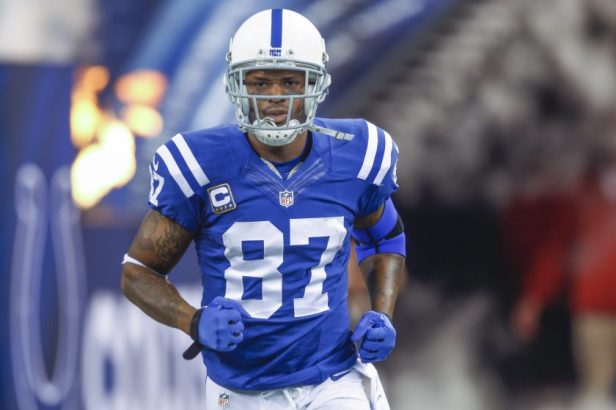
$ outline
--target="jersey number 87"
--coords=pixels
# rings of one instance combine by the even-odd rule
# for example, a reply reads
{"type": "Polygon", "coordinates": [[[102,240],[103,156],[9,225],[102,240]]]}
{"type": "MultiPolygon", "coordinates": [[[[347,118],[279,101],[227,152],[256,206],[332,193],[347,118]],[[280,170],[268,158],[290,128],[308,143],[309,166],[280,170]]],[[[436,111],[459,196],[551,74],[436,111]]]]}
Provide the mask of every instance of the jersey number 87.
{"type": "MultiPolygon", "coordinates": [[[[284,240],[283,233],[269,221],[257,221],[253,222],[235,222],[222,236],[225,247],[225,256],[230,265],[224,273],[227,284],[225,297],[233,300],[240,301],[242,305],[252,317],[266,319],[272,316],[282,305],[282,274],[278,269],[283,263],[284,240]],[[242,300],[244,276],[262,279],[262,298],[242,300]],[[263,259],[245,260],[242,247],[244,241],[263,241],[263,259]]],[[[341,248],[346,234],[343,217],[312,218],[289,219],[290,246],[308,245],[310,238],[321,237],[328,237],[327,246],[321,255],[318,265],[310,269],[310,280],[305,289],[303,297],[294,299],[294,317],[301,317],[328,311],[328,294],[323,292],[323,283],[326,278],[325,267],[333,261],[336,254],[341,248]]]]}

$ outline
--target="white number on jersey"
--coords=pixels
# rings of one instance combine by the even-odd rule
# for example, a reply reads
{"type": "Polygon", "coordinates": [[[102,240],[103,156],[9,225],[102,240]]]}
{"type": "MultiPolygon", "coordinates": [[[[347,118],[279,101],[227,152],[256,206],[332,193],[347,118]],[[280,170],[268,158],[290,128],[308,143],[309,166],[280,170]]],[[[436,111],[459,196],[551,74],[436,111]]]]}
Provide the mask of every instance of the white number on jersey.
{"type": "MultiPolygon", "coordinates": [[[[223,242],[225,246],[225,257],[231,263],[225,272],[226,286],[226,297],[240,302],[252,317],[266,319],[272,316],[282,305],[282,275],[278,269],[283,262],[284,242],[283,233],[269,221],[259,221],[257,222],[235,222],[223,235],[223,242]],[[262,279],[262,298],[242,300],[244,289],[243,276],[262,279]],[[247,241],[263,241],[263,259],[245,260],[242,250],[242,244],[247,241]]],[[[327,246],[320,258],[319,264],[310,270],[311,277],[302,297],[294,299],[294,316],[299,317],[320,313],[328,310],[328,294],[323,292],[323,283],[326,278],[325,267],[332,262],[337,252],[341,249],[346,233],[343,217],[327,217],[323,218],[290,219],[290,245],[307,245],[312,237],[328,237],[327,246]]]]}
{"type": "Polygon", "coordinates": [[[222,236],[225,247],[225,257],[231,263],[225,272],[226,286],[226,292],[225,297],[233,300],[240,301],[242,305],[252,317],[261,318],[268,318],[276,312],[282,305],[282,274],[277,270],[283,261],[283,233],[268,221],[261,221],[257,222],[235,222],[222,236]],[[254,299],[242,300],[243,290],[243,276],[262,278],[262,299],[254,299]],[[244,260],[242,245],[244,241],[258,241],[263,241],[264,253],[263,258],[254,260],[244,260]]]}
{"type": "Polygon", "coordinates": [[[153,166],[150,167],[151,180],[150,181],[150,187],[149,202],[153,204],[154,206],[158,206],[158,197],[162,190],[164,183],[164,178],[156,172],[158,168],[158,162],[155,162],[153,166]]]}

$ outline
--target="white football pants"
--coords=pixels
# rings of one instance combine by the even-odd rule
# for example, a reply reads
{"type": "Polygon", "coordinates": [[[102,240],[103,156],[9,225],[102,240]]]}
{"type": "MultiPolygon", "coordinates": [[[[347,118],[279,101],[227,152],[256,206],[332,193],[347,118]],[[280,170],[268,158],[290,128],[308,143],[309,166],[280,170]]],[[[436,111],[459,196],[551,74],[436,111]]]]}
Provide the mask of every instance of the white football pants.
{"type": "Polygon", "coordinates": [[[206,401],[205,410],[239,409],[248,410],[285,410],[289,409],[306,410],[389,410],[389,406],[375,368],[370,364],[365,364],[358,362],[349,373],[334,381],[330,378],[317,385],[309,385],[259,392],[229,389],[219,385],[209,378],[206,379],[206,401]]]}

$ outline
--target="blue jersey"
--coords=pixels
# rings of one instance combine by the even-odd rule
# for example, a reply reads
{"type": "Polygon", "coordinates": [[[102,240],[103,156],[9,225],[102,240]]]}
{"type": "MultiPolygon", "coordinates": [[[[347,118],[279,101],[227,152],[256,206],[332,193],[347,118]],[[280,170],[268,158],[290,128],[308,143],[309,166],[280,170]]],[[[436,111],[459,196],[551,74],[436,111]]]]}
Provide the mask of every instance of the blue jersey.
{"type": "Polygon", "coordinates": [[[397,188],[395,172],[398,148],[387,133],[364,120],[315,119],[315,125],[354,134],[353,141],[343,141],[318,133],[312,134],[312,146],[300,166],[283,179],[272,166],[257,155],[237,125],[229,125],[177,135],[157,150],[150,169],[152,178],[149,206],[194,233],[203,286],[202,304],[206,305],[218,295],[240,302],[251,317],[244,318],[244,340],[231,352],[206,351],[202,353],[210,377],[217,383],[226,387],[248,390],[267,390],[297,385],[318,384],[334,373],[352,367],[357,357],[350,336],[347,302],[347,266],[349,259],[350,234],[354,220],[374,212],[397,188]]]}

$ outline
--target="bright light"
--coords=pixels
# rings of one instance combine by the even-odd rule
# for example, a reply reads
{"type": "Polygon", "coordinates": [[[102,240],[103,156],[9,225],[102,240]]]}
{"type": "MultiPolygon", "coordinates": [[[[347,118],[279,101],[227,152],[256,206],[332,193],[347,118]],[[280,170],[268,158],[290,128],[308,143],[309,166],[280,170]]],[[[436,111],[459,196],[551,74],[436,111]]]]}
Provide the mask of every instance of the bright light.
{"type": "Polygon", "coordinates": [[[127,74],[123,76],[117,81],[115,89],[117,95],[120,100],[128,104],[141,104],[153,107],[157,106],[161,99],[167,87],[167,81],[164,75],[156,71],[146,70],[139,70],[127,74]]]}
{"type": "Polygon", "coordinates": [[[163,120],[161,115],[156,109],[142,105],[130,105],[123,111],[122,118],[134,133],[140,136],[147,137],[154,137],[161,134],[163,127],[163,120]]]}
{"type": "Polygon", "coordinates": [[[73,92],[72,99],[72,105],[70,114],[71,130],[71,135],[73,144],[78,147],[82,147],[86,146],[92,142],[101,118],[100,111],[97,105],[96,99],[96,95],[83,89],[77,89],[73,92]]]}
{"type": "Polygon", "coordinates": [[[113,119],[104,124],[99,135],[99,139],[101,147],[108,161],[109,167],[106,178],[111,187],[119,187],[123,186],[131,180],[134,175],[136,170],[135,149],[135,141],[133,135],[126,125],[117,120],[113,119]]]}
{"type": "Polygon", "coordinates": [[[106,163],[104,153],[96,143],[87,147],[79,152],[71,168],[71,180],[73,200],[80,208],[89,208],[97,204],[111,189],[105,181],[106,163]]]}
{"type": "Polygon", "coordinates": [[[99,92],[103,90],[107,85],[109,81],[110,77],[109,71],[106,67],[102,66],[92,66],[85,69],[82,75],[81,82],[83,86],[87,89],[92,91],[99,92]]]}
{"type": "Polygon", "coordinates": [[[95,205],[114,188],[122,187],[131,180],[135,173],[136,169],[134,137],[126,125],[113,118],[106,118],[101,125],[98,137],[99,143],[91,145],[80,151],[71,169],[71,177],[74,201],[80,208],[89,208],[95,205]]]}
{"type": "Polygon", "coordinates": [[[154,71],[142,70],[129,73],[118,80],[114,88],[118,98],[126,106],[122,112],[122,120],[117,119],[113,114],[103,112],[99,106],[98,95],[108,86],[110,79],[109,70],[103,66],[89,66],[77,73],[75,86],[73,90],[71,112],[71,136],[73,144],[80,150],[71,168],[71,181],[74,202],[81,208],[89,208],[94,206],[113,189],[123,187],[134,177],[136,170],[135,145],[135,134],[145,137],[159,136],[163,128],[163,119],[156,107],[163,96],[167,86],[165,75],[154,71]]]}

